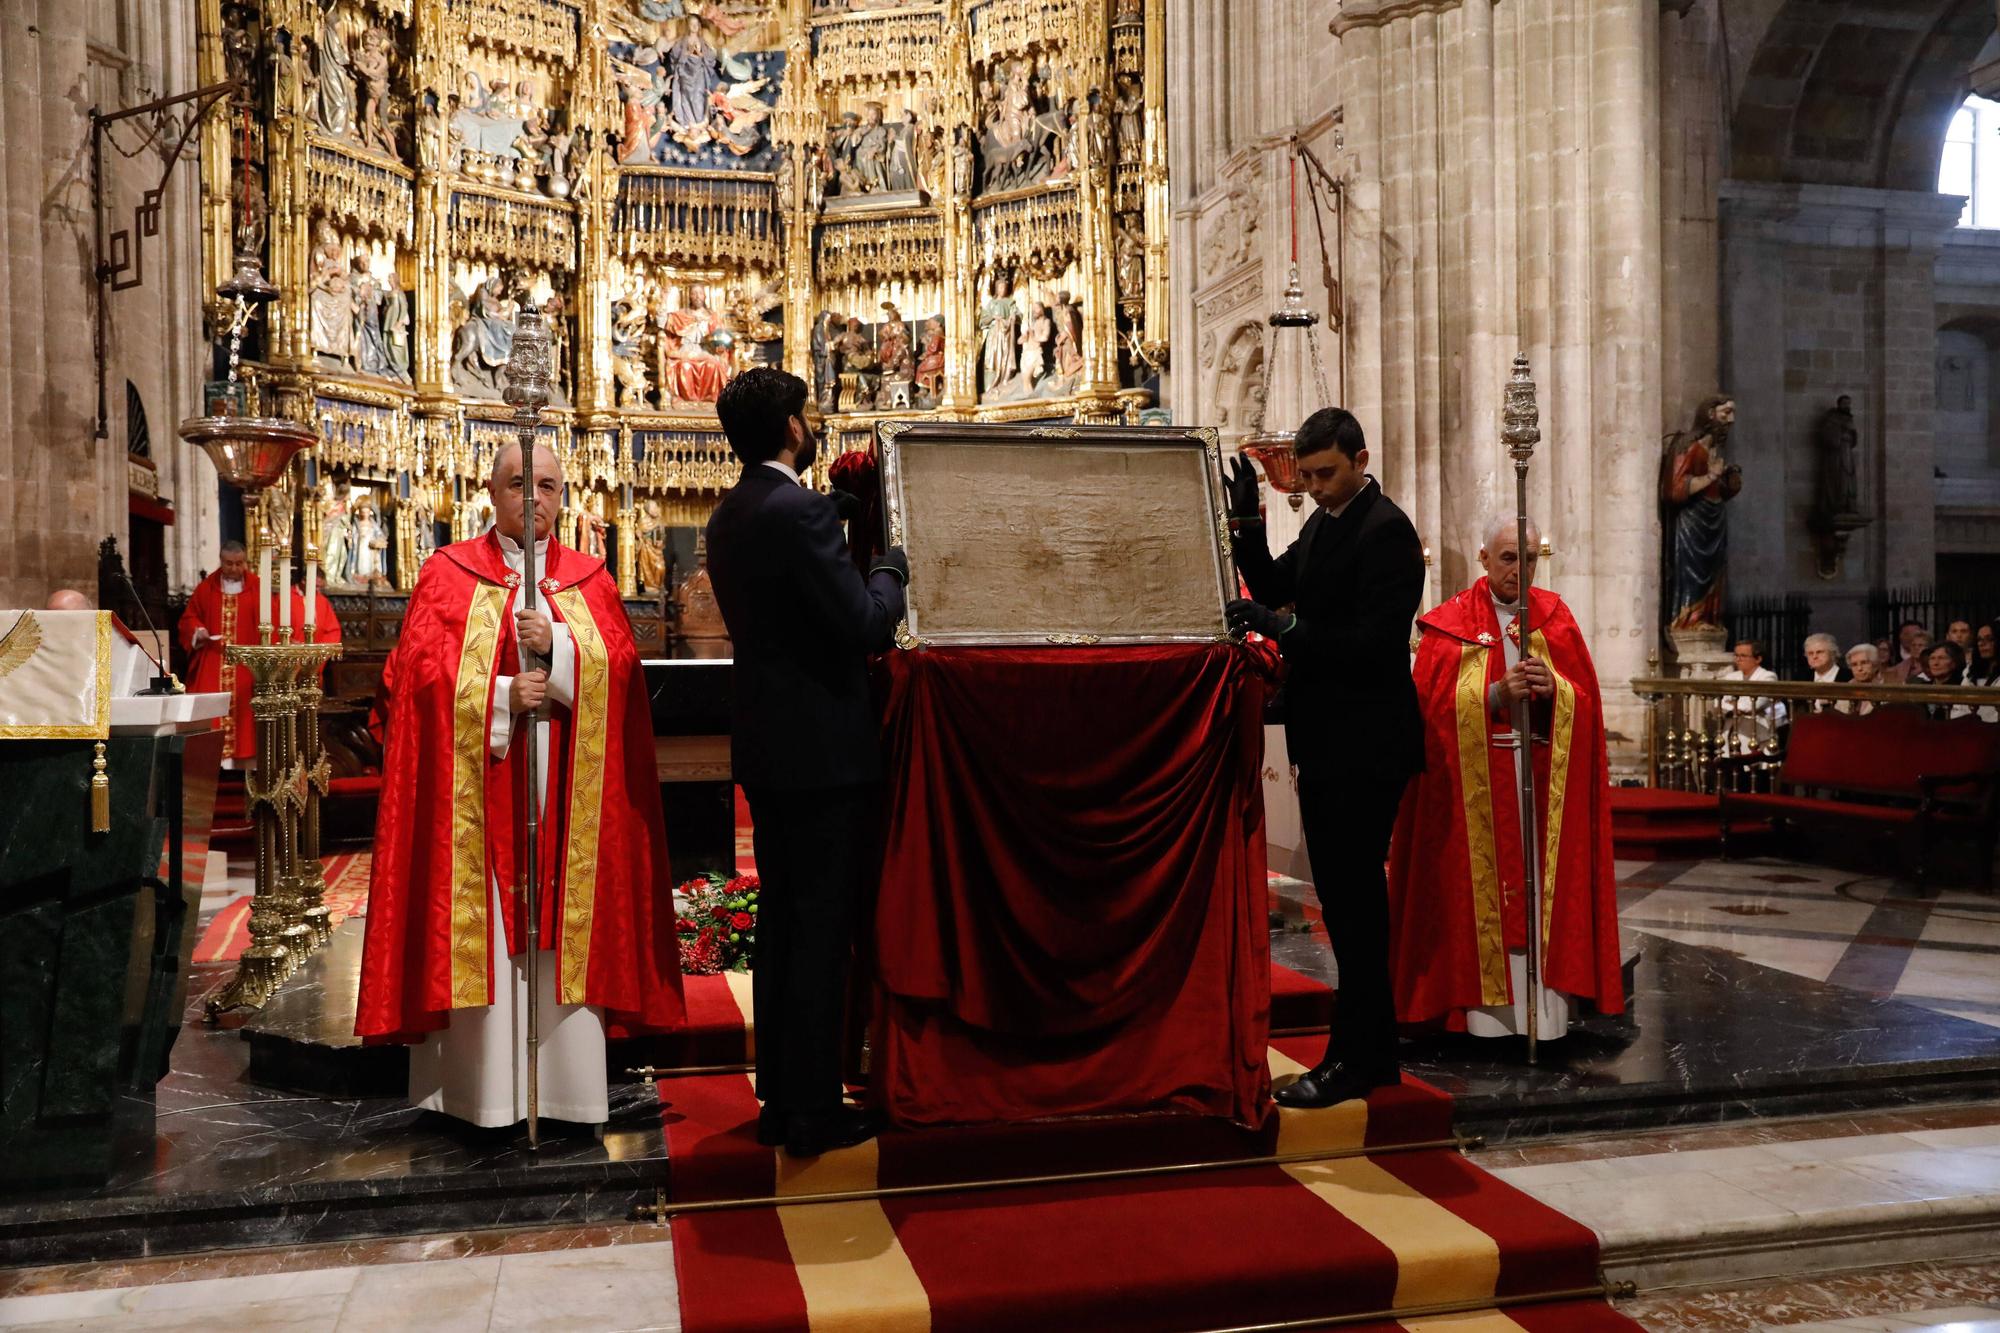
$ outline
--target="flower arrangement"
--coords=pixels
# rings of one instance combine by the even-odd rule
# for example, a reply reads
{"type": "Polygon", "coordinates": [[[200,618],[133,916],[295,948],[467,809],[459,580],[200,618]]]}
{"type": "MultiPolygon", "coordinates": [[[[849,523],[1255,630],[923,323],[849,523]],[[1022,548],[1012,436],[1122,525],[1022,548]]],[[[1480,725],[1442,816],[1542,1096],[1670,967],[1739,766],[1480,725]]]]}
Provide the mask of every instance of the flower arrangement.
{"type": "Polygon", "coordinates": [[[682,884],[676,891],[676,923],[683,974],[712,974],[727,971],[750,971],[754,944],[760,883],[755,875],[728,877],[716,871],[682,884]]]}

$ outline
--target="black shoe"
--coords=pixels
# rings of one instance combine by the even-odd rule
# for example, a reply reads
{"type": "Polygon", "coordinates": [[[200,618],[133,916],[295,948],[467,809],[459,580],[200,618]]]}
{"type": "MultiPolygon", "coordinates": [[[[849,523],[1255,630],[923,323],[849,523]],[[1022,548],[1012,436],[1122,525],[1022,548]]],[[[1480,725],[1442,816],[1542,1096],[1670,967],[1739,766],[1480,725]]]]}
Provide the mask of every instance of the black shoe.
{"type": "Polygon", "coordinates": [[[884,1127],[883,1117],[877,1112],[855,1107],[843,1107],[830,1113],[791,1116],[784,1149],[791,1157],[815,1157],[832,1150],[854,1146],[875,1137],[884,1127]]]}
{"type": "Polygon", "coordinates": [[[767,1106],[760,1110],[755,1131],[756,1142],[761,1146],[775,1148],[783,1145],[786,1140],[786,1114],[780,1109],[767,1106]]]}
{"type": "Polygon", "coordinates": [[[1294,1108],[1323,1108],[1347,1101],[1365,1098],[1371,1090],[1400,1082],[1400,1071],[1392,1067],[1385,1070],[1359,1071],[1334,1060],[1305,1073],[1289,1086],[1274,1093],[1274,1099],[1279,1105],[1294,1108]]]}

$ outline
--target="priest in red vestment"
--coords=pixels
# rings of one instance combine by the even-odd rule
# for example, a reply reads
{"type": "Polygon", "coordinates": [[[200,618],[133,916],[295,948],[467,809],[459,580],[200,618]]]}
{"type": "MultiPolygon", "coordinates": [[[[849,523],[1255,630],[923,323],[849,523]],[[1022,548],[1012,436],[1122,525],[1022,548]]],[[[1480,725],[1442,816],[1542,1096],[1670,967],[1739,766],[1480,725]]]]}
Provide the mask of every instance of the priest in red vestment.
{"type": "Polygon", "coordinates": [[[244,544],[231,540],[221,546],[219,567],[198,584],[177,624],[181,645],[189,655],[189,689],[195,692],[231,694],[230,714],[218,724],[229,732],[224,751],[226,767],[253,768],[257,736],[251,711],[252,673],[224,661],[226,645],[258,643],[258,577],[250,571],[244,544]]]}
{"type": "Polygon", "coordinates": [[[518,445],[497,456],[489,483],[497,526],[481,537],[441,548],[423,566],[385,676],[388,726],[356,1029],[365,1040],[411,1042],[411,1103],[487,1127],[513,1125],[526,1114],[524,845],[528,713],[546,706],[541,735],[540,1113],[553,1119],[598,1126],[608,1118],[605,1033],[675,1027],[683,1014],[669,870],[645,680],[616,583],[601,563],[551,540],[562,492],[553,457],[538,450],[535,503],[537,610],[522,609],[524,500],[518,445]],[[547,657],[549,669],[522,670],[522,647],[547,657]]]}
{"type": "MultiPolygon", "coordinates": [[[[1623,996],[1608,801],[1608,766],[1599,686],[1584,636],[1563,601],[1550,590],[1532,589],[1527,651],[1518,642],[1522,571],[1515,518],[1492,523],[1478,557],[1487,576],[1418,620],[1422,636],[1414,671],[1425,727],[1426,766],[1403,798],[1390,856],[1391,964],[1399,1022],[1431,1023],[1487,1037],[1525,1033],[1528,1004],[1525,977],[1528,920],[1519,819],[1517,749],[1511,746],[1513,701],[1531,695],[1538,844],[1542,847],[1544,1002],[1536,1023],[1539,1040],[1558,1039],[1584,1003],[1606,1013],[1623,1009],[1623,996]]],[[[1531,583],[1539,539],[1531,527],[1527,579],[1531,583]]]]}

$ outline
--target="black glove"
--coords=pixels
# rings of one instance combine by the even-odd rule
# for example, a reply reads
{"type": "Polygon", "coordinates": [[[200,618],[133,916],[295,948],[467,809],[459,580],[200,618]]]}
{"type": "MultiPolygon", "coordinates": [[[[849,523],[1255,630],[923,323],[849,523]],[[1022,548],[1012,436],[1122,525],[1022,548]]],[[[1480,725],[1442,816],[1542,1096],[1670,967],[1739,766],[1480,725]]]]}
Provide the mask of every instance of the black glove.
{"type": "Polygon", "coordinates": [[[1229,517],[1240,522],[1254,522],[1260,519],[1262,492],[1255,465],[1248,458],[1238,455],[1231,462],[1231,468],[1225,477],[1229,517]]]}
{"type": "Polygon", "coordinates": [[[1238,599],[1226,603],[1225,612],[1230,630],[1234,633],[1254,632],[1275,641],[1297,624],[1296,614],[1276,612],[1252,600],[1238,599]]]}
{"type": "Polygon", "coordinates": [[[908,560],[903,548],[898,546],[889,548],[876,558],[869,570],[871,576],[878,572],[890,572],[907,588],[910,578],[908,560]]]}
{"type": "Polygon", "coordinates": [[[860,497],[845,491],[834,489],[829,494],[835,506],[839,519],[843,522],[852,522],[860,518],[865,512],[866,504],[860,497]]]}

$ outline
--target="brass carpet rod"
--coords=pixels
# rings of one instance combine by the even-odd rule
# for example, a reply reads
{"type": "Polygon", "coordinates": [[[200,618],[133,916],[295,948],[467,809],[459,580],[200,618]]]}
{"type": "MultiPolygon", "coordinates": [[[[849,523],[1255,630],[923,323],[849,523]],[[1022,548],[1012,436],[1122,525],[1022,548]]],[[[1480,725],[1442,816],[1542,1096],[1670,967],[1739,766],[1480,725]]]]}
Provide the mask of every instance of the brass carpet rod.
{"type": "Polygon", "coordinates": [[[955,1182],[946,1182],[785,1196],[764,1196],[676,1203],[666,1199],[664,1188],[656,1192],[656,1203],[635,1207],[634,1219],[662,1222],[682,1214],[739,1210],[762,1207],[788,1207],[958,1193],[985,1192],[1022,1187],[1184,1175],[1237,1168],[1256,1168],[1443,1149],[1467,1152],[1485,1145],[1482,1137],[1455,1136],[1444,1140],[1271,1155],[1238,1159],[1204,1161],[955,1182]]]}

